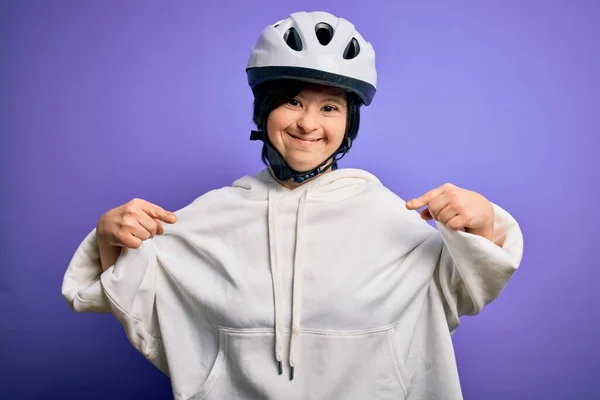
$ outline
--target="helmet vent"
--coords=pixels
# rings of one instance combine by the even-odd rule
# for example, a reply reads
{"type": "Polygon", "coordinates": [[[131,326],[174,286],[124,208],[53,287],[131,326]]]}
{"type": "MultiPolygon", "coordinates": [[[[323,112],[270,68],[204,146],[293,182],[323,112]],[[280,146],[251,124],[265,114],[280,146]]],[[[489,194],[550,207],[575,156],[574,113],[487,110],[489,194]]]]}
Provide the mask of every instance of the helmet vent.
{"type": "Polygon", "coordinates": [[[348,44],[345,50],[344,49],[343,58],[346,59],[353,59],[358,55],[360,51],[360,47],[358,42],[356,38],[352,38],[352,39],[348,44]]]}
{"type": "Polygon", "coordinates": [[[292,27],[286,31],[283,37],[287,45],[292,49],[296,51],[301,51],[303,47],[302,42],[298,33],[295,28],[292,27]]]}
{"type": "Polygon", "coordinates": [[[331,25],[321,22],[323,23],[318,23],[315,27],[315,32],[318,40],[321,45],[325,46],[329,44],[333,37],[334,31],[331,25]]]}

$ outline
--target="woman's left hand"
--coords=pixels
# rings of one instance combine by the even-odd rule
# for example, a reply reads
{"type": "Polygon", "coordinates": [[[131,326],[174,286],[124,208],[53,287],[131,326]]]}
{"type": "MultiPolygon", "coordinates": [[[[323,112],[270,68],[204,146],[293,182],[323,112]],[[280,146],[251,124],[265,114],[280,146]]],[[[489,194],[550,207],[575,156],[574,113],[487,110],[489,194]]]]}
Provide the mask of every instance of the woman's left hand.
{"type": "Polygon", "coordinates": [[[478,193],[461,188],[449,183],[447,183],[407,202],[406,207],[410,210],[415,210],[425,206],[428,207],[420,212],[421,218],[428,220],[433,219],[442,223],[454,230],[461,230],[481,236],[485,237],[493,241],[494,227],[494,212],[492,204],[485,197],[478,193]]]}

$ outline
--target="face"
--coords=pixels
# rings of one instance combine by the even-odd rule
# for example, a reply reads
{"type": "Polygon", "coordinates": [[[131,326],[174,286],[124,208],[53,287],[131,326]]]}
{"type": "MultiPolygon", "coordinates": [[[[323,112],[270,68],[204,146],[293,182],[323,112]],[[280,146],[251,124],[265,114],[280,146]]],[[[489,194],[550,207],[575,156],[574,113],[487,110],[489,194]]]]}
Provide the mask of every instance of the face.
{"type": "Polygon", "coordinates": [[[298,95],[288,102],[271,111],[267,123],[268,138],[293,170],[304,172],[314,169],[340,147],[346,130],[347,103],[345,92],[338,88],[316,85],[312,85],[304,88],[298,95]]]}

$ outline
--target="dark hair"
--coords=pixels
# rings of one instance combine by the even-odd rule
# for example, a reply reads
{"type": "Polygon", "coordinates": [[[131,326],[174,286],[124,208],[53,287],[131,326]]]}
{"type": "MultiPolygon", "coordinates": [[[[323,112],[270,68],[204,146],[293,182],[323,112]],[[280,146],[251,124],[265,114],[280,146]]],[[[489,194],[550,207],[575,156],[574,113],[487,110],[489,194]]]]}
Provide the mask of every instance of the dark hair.
{"type": "MultiPolygon", "coordinates": [[[[278,80],[268,81],[258,86],[253,89],[254,98],[253,111],[253,122],[259,130],[263,131],[266,137],[266,122],[271,111],[294,98],[308,83],[302,81],[287,79],[280,79],[278,80]]],[[[350,92],[346,92],[347,96],[347,110],[346,133],[353,142],[357,138],[360,122],[360,106],[363,104],[358,96],[350,92]]],[[[268,166],[267,159],[267,148],[264,144],[261,157],[264,164],[268,166]]]]}

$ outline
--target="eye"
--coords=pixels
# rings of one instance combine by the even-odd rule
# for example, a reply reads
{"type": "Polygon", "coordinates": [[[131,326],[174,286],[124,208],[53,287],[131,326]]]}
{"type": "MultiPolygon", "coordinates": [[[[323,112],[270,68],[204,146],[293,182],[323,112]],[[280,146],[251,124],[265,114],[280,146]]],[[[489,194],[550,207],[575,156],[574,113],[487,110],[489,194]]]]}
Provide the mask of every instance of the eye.
{"type": "Polygon", "coordinates": [[[328,112],[328,113],[337,110],[336,107],[332,106],[327,105],[329,106],[323,106],[323,111],[328,112]]]}
{"type": "Polygon", "coordinates": [[[298,99],[294,98],[290,100],[289,100],[288,104],[295,107],[300,105],[301,104],[298,99]]]}

